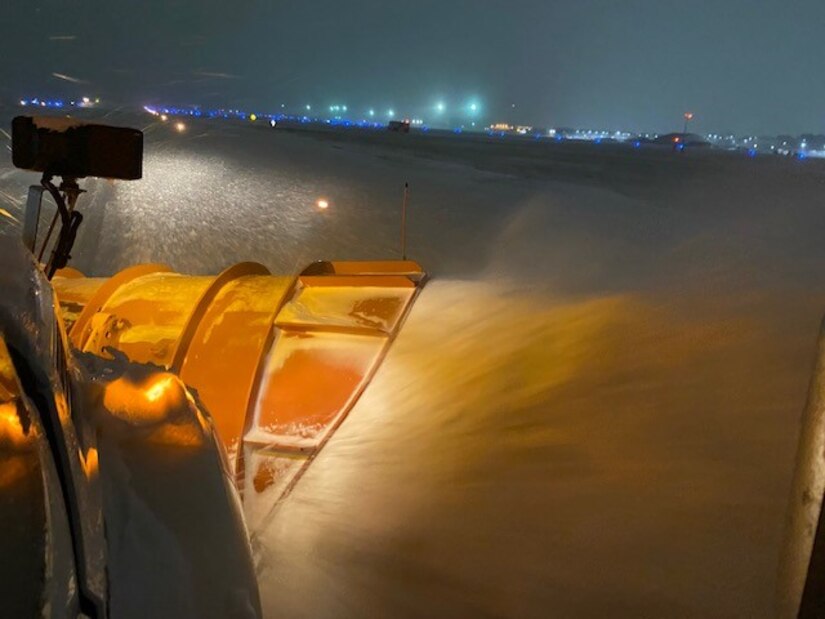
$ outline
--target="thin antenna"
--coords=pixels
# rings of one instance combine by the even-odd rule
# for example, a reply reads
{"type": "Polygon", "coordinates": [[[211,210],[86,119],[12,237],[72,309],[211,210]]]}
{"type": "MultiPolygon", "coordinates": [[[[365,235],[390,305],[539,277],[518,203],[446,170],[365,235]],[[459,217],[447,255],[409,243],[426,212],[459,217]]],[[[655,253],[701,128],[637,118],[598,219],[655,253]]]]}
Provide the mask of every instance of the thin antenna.
{"type": "Polygon", "coordinates": [[[405,181],[403,196],[401,216],[401,231],[400,235],[401,251],[401,256],[402,260],[406,260],[406,231],[407,209],[409,193],[409,183],[405,181]]]}

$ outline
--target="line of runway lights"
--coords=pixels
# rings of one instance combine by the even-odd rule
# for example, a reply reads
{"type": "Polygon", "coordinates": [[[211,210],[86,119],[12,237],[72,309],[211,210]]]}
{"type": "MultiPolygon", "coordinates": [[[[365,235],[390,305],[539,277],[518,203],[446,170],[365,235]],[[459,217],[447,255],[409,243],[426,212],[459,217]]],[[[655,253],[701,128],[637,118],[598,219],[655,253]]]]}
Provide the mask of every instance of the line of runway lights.
{"type": "MultiPolygon", "coordinates": [[[[266,113],[250,113],[236,109],[221,109],[204,111],[196,108],[163,107],[143,106],[145,111],[164,120],[170,116],[195,118],[241,120],[253,122],[260,120],[268,121],[273,127],[280,122],[291,122],[303,124],[320,123],[337,126],[384,129],[388,126],[384,123],[364,120],[355,121],[339,117],[327,119],[306,115],[296,115],[281,113],[274,114],[266,113]]],[[[417,120],[409,124],[426,129],[421,121],[417,120]]]]}
{"type": "Polygon", "coordinates": [[[36,97],[29,99],[20,99],[19,104],[24,107],[30,106],[53,109],[58,109],[70,107],[90,108],[100,104],[100,98],[85,97],[75,100],[51,99],[43,99],[36,97]]]}
{"type": "MultiPolygon", "coordinates": [[[[198,118],[248,120],[253,123],[259,119],[267,120],[272,127],[283,121],[305,124],[324,124],[332,126],[353,127],[373,129],[385,129],[387,124],[364,119],[355,121],[337,116],[333,118],[323,118],[305,115],[250,113],[237,109],[220,109],[204,111],[197,108],[161,107],[143,106],[145,111],[165,121],[169,116],[198,118]]],[[[43,99],[35,97],[30,99],[22,99],[18,102],[24,107],[31,106],[52,109],[71,107],[89,108],[99,104],[100,98],[83,97],[77,100],[66,101],[62,99],[43,99]]],[[[571,139],[559,134],[551,135],[536,132],[531,135],[536,140],[548,138],[557,142],[568,141],[583,141],[579,139],[571,139]]],[[[506,137],[512,133],[485,127],[481,132],[491,136],[506,137]]],[[[431,129],[420,119],[406,120],[411,126],[426,132],[431,129]]],[[[177,120],[172,127],[181,134],[186,131],[186,124],[177,120]]],[[[808,159],[811,155],[805,151],[798,151],[792,154],[796,159],[803,160],[808,159]]],[[[745,151],[748,157],[754,158],[761,153],[752,146],[745,151]]],[[[645,142],[638,140],[626,140],[636,149],[641,148],[645,142]]],[[[685,143],[677,143],[674,149],[680,152],[686,149],[685,143]]],[[[456,134],[462,134],[466,128],[458,127],[451,131],[456,134]]],[[[597,144],[602,144],[602,136],[587,141],[597,144]]]]}
{"type": "MultiPolygon", "coordinates": [[[[144,106],[144,110],[164,121],[170,116],[185,116],[197,118],[210,118],[246,120],[254,122],[261,118],[269,121],[270,125],[274,127],[281,121],[297,122],[303,124],[315,123],[336,126],[378,129],[386,129],[387,124],[363,120],[355,121],[338,117],[327,119],[302,115],[248,113],[235,109],[202,112],[200,109],[168,107],[158,108],[144,106]]],[[[569,138],[554,132],[547,134],[536,132],[530,135],[536,140],[549,139],[558,142],[586,142],[601,144],[607,140],[601,135],[592,139],[569,138]]],[[[629,144],[636,150],[651,142],[638,139],[612,140],[610,142],[629,144]]],[[[482,132],[492,136],[502,137],[512,136],[512,132],[501,131],[486,127],[482,132]]],[[[420,120],[416,119],[407,122],[425,132],[431,129],[420,120]]],[[[809,159],[810,154],[804,151],[793,152],[794,158],[801,160],[809,159]]],[[[673,151],[682,152],[687,149],[687,145],[677,140],[673,147],[673,151]]],[[[755,148],[749,148],[745,152],[749,158],[754,158],[761,153],[755,148]]],[[[179,132],[185,131],[185,125],[178,121],[174,128],[179,132]]],[[[451,131],[456,134],[464,133],[464,128],[458,127],[451,131]]],[[[321,209],[327,207],[318,205],[321,209]]]]}
{"type": "MultiPolygon", "coordinates": [[[[145,111],[165,121],[171,116],[197,118],[243,120],[253,122],[260,120],[265,120],[275,127],[280,122],[291,122],[303,124],[324,124],[332,126],[353,127],[385,130],[388,124],[364,119],[358,120],[349,119],[338,116],[331,118],[327,118],[305,115],[257,113],[250,113],[237,109],[222,109],[205,111],[195,108],[143,106],[145,111]]],[[[457,127],[450,130],[457,135],[469,130],[478,133],[485,133],[491,136],[506,137],[509,133],[490,128],[476,129],[475,123],[471,123],[470,129],[463,127],[457,127]]],[[[405,119],[410,126],[423,132],[427,132],[432,129],[421,119],[405,119]]],[[[531,135],[536,139],[552,138],[559,142],[564,140],[563,136],[547,135],[537,132],[531,135]]],[[[596,138],[596,142],[602,141],[596,138]]]]}

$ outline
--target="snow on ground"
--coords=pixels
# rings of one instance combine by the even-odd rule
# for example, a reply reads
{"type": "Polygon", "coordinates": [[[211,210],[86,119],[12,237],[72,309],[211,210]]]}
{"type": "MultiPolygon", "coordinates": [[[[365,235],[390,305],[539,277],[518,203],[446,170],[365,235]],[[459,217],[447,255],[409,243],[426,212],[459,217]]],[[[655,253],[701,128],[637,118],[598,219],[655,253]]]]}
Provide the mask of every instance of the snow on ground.
{"type": "MultiPolygon", "coordinates": [[[[138,183],[91,182],[75,265],[90,274],[107,274],[136,261],[162,261],[184,271],[213,272],[240,260],[258,260],[274,270],[291,272],[313,259],[383,258],[396,255],[402,183],[411,183],[409,252],[434,275],[373,384],[290,497],[255,535],[261,558],[261,594],[269,617],[391,616],[770,617],[798,426],[825,299],[825,212],[819,204],[825,169],[820,163],[598,146],[337,132],[291,132],[255,126],[191,124],[181,136],[162,124],[148,127],[145,179],[138,183]],[[314,207],[320,196],[331,201],[326,212],[314,207]]],[[[0,206],[14,217],[32,175],[11,171],[7,162],[0,169],[0,206]]],[[[12,220],[3,217],[6,235],[16,231],[12,220]]]]}

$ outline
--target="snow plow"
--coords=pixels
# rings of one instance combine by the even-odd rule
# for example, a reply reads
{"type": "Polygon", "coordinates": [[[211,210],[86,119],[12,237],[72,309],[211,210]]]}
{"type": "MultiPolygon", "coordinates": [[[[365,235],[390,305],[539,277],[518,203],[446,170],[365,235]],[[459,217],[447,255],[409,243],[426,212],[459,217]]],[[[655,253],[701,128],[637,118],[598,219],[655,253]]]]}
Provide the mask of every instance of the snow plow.
{"type": "Polygon", "coordinates": [[[161,265],[141,265],[129,268],[108,279],[83,277],[73,270],[59,271],[52,280],[72,345],[80,351],[106,357],[117,351],[135,362],[154,364],[175,374],[195,392],[209,413],[226,448],[249,514],[259,514],[261,495],[268,495],[267,506],[285,496],[342,421],[374,374],[414,302],[425,277],[420,267],[411,261],[383,262],[319,262],[310,265],[296,276],[275,276],[259,263],[240,263],[213,277],[180,275],[161,265]]]}
{"type": "Polygon", "coordinates": [[[214,276],[179,274],[163,264],[137,264],[109,277],[87,277],[67,264],[82,217],[75,207],[82,192],[76,180],[90,176],[136,181],[142,174],[142,134],[135,130],[85,124],[69,119],[17,117],[13,124],[13,160],[17,167],[43,173],[41,183],[30,188],[23,224],[23,245],[0,247],[5,268],[0,277],[0,485],[9,498],[0,511],[3,524],[27,532],[7,541],[6,556],[27,557],[22,546],[35,548],[38,558],[5,565],[0,591],[19,615],[92,616],[258,617],[260,606],[247,531],[286,497],[356,403],[382,362],[427,279],[419,264],[406,260],[357,262],[318,261],[296,274],[274,275],[260,263],[239,263],[214,276]],[[48,226],[41,225],[44,193],[51,196],[57,210],[48,226]]]}

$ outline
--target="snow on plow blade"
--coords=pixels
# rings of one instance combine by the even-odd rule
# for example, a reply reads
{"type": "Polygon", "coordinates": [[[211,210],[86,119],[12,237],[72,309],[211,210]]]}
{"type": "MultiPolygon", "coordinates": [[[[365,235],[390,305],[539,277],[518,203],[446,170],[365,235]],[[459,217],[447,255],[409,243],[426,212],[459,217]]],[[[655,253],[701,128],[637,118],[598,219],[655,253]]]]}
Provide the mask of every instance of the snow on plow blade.
{"type": "Polygon", "coordinates": [[[231,455],[238,483],[247,501],[254,505],[257,495],[266,495],[268,505],[287,494],[310,462],[347,415],[380,364],[427,278],[419,265],[410,261],[380,261],[372,262],[317,262],[295,277],[271,275],[263,265],[241,262],[217,276],[190,276],[174,273],[165,265],[142,265],[130,267],[110,278],[86,278],[73,269],[61,272],[52,280],[71,341],[78,349],[106,357],[119,350],[132,361],[155,364],[174,372],[195,391],[212,416],[219,436],[231,455]]]}

